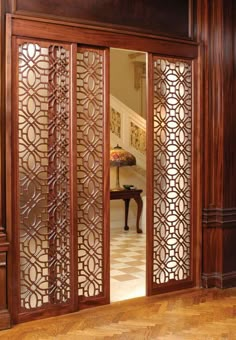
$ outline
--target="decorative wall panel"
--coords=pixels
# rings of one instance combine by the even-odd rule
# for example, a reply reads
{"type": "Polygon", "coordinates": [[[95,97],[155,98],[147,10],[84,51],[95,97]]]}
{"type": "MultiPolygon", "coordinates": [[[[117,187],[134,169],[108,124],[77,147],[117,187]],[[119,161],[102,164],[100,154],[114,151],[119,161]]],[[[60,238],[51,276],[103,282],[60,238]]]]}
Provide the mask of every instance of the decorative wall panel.
{"type": "Polygon", "coordinates": [[[46,305],[69,302],[70,296],[70,239],[69,235],[70,217],[69,165],[69,53],[65,47],[51,46],[47,43],[39,42],[18,42],[18,87],[19,91],[18,110],[18,188],[20,200],[18,221],[19,225],[20,269],[20,290],[21,310],[37,309],[46,305]]]}
{"type": "Polygon", "coordinates": [[[121,113],[117,111],[113,108],[111,106],[110,111],[110,129],[111,133],[115,134],[118,138],[121,138],[121,113]]]}
{"type": "Polygon", "coordinates": [[[78,294],[83,299],[90,298],[103,293],[103,253],[104,249],[103,238],[104,212],[103,191],[103,133],[104,111],[104,52],[97,49],[87,49],[79,48],[77,56],[77,182],[78,204],[78,264],[79,268],[78,273],[78,294]]]}
{"type": "Polygon", "coordinates": [[[153,163],[154,167],[153,172],[154,225],[153,244],[153,283],[159,285],[169,283],[173,281],[187,280],[190,278],[191,264],[191,162],[192,106],[192,75],[191,62],[184,61],[173,59],[161,59],[156,57],[153,64],[154,72],[154,108],[153,123],[154,129],[153,144],[153,163]]]}
{"type": "Polygon", "coordinates": [[[138,151],[144,154],[146,153],[146,130],[143,129],[136,125],[135,123],[131,122],[130,123],[130,145],[138,151]]]}

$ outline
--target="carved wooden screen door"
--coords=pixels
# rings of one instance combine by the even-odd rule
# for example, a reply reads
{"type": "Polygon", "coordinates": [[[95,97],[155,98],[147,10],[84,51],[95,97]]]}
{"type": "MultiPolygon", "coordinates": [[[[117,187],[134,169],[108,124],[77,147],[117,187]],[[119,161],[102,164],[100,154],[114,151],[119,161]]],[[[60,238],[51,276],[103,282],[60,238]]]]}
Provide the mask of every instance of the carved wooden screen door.
{"type": "Polygon", "coordinates": [[[148,126],[148,176],[149,180],[147,190],[148,194],[147,217],[148,256],[147,263],[148,294],[154,294],[193,286],[193,244],[192,240],[193,234],[192,217],[192,192],[191,188],[192,182],[192,96],[192,61],[188,60],[154,56],[149,56],[150,94],[148,126]]]}
{"type": "MultiPolygon", "coordinates": [[[[7,133],[11,146],[12,153],[7,155],[9,170],[7,197],[8,207],[8,226],[12,233],[12,249],[9,261],[11,270],[10,279],[11,314],[14,322],[25,321],[37,317],[69,312],[85,307],[109,302],[109,109],[109,88],[108,83],[109,49],[76,45],[76,36],[72,43],[59,43],[58,41],[13,37],[13,42],[12,77],[13,81],[12,106],[8,118],[9,125],[7,133]]],[[[192,91],[192,61],[187,59],[162,57],[149,54],[148,98],[147,143],[147,293],[151,294],[194,286],[194,265],[192,199],[193,160],[192,143],[193,128],[192,91]]],[[[43,30],[40,25],[38,32],[40,37],[43,30]]],[[[23,25],[19,24],[18,28],[22,33],[23,25]]],[[[26,29],[26,33],[30,37],[31,31],[26,29]]],[[[57,31],[52,34],[58,39],[57,31]]]]}
{"type": "Polygon", "coordinates": [[[13,279],[13,317],[16,322],[28,320],[34,315],[50,315],[70,311],[74,311],[87,305],[94,305],[108,302],[109,283],[107,238],[104,231],[109,217],[106,192],[109,167],[107,155],[109,144],[106,139],[108,135],[107,104],[107,86],[106,69],[108,54],[106,49],[79,47],[75,44],[53,43],[48,41],[14,38],[13,50],[15,54],[13,60],[13,81],[15,92],[13,98],[13,113],[12,144],[14,149],[13,170],[13,218],[14,248],[13,279]]]}

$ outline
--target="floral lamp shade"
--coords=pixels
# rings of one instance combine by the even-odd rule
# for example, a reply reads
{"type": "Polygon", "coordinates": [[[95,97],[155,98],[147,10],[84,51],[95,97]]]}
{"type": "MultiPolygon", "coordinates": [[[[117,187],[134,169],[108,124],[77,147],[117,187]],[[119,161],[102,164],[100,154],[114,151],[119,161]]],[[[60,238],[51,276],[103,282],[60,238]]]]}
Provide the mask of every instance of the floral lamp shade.
{"type": "Polygon", "coordinates": [[[118,145],[117,146],[110,150],[110,166],[112,167],[116,167],[116,187],[113,189],[111,190],[124,190],[120,187],[119,178],[119,167],[126,166],[131,166],[136,165],[136,158],[129,152],[125,150],[118,145]]]}

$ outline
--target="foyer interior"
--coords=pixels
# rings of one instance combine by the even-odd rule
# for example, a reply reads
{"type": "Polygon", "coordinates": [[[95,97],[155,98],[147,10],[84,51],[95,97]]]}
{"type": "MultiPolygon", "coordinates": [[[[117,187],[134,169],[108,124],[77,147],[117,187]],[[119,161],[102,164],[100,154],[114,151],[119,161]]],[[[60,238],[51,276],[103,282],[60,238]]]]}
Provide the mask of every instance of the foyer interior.
{"type": "MultiPolygon", "coordinates": [[[[143,190],[141,195],[144,202],[140,222],[140,227],[143,231],[142,235],[136,232],[137,204],[131,199],[130,203],[128,220],[129,230],[124,231],[124,215],[125,209],[123,200],[110,201],[110,298],[111,302],[120,301],[146,295],[146,203],[146,106],[146,54],[141,52],[121,49],[110,49],[110,132],[110,147],[112,148],[117,145],[121,146],[127,151],[135,155],[137,164],[134,166],[127,166],[120,168],[120,180],[122,188],[126,184],[132,185],[137,188],[143,190]],[[133,128],[130,136],[130,130],[127,128],[132,124],[133,128]]],[[[111,174],[110,185],[112,189],[115,184],[116,169],[111,167],[110,176],[111,174]]]]}

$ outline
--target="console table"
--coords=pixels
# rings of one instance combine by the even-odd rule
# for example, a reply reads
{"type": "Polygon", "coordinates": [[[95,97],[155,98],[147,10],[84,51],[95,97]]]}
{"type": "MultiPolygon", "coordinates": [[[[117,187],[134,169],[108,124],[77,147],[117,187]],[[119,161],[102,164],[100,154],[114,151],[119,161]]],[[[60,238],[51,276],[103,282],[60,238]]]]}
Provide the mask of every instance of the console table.
{"type": "Polygon", "coordinates": [[[127,189],[123,189],[125,190],[115,191],[110,191],[110,199],[113,200],[121,199],[124,200],[125,204],[125,223],[124,230],[129,230],[128,221],[128,216],[130,199],[134,199],[137,204],[137,218],[136,223],[137,233],[142,233],[142,229],[139,226],[140,218],[142,210],[143,204],[141,196],[141,194],[143,190],[133,189],[129,190],[127,189]]]}

